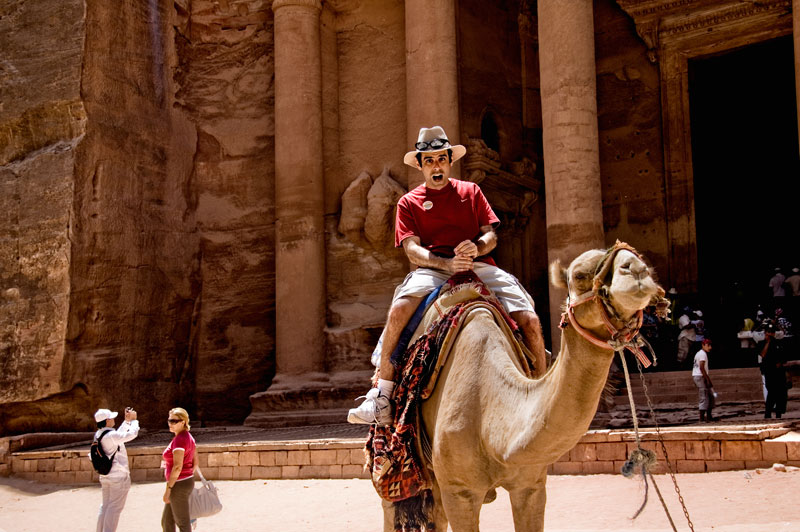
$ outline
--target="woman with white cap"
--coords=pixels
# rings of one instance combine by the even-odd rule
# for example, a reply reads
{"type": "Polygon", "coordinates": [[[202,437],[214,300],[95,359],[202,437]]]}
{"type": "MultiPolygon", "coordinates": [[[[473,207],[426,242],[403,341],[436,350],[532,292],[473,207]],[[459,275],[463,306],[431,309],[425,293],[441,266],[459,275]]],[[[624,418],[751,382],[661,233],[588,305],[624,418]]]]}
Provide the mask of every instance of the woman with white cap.
{"type": "Polygon", "coordinates": [[[97,524],[97,532],[115,532],[131,485],[129,464],[125,443],[137,437],[139,430],[139,425],[136,411],[129,407],[125,409],[124,422],[114,431],[115,419],[119,413],[106,409],[100,409],[93,415],[98,428],[94,438],[102,449],[104,455],[111,458],[112,462],[111,468],[107,474],[99,476],[102,494],[102,503],[100,507],[97,524]]]}

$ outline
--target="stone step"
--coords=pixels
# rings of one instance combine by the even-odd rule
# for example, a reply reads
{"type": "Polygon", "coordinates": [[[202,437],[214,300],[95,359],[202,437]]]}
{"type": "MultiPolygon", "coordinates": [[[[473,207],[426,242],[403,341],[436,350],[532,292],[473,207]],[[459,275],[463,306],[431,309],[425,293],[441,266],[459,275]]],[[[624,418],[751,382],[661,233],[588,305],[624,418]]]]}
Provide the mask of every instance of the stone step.
{"type": "MultiPolygon", "coordinates": [[[[727,382],[749,382],[760,379],[760,371],[756,368],[739,368],[735,369],[711,370],[710,375],[713,380],[723,380],[727,382]]],[[[691,371],[686,371],[645,373],[645,379],[649,386],[653,385],[668,386],[686,382],[692,382],[691,371]]],[[[641,380],[638,375],[631,375],[631,384],[633,388],[641,387],[641,380]]]]}
{"type": "MultiPolygon", "coordinates": [[[[718,402],[746,402],[763,400],[763,394],[761,384],[761,375],[758,368],[732,368],[734,369],[711,370],[710,375],[714,384],[715,391],[719,394],[718,402]]],[[[654,405],[669,403],[678,403],[693,404],[697,402],[697,389],[689,371],[646,373],[645,378],[650,398],[654,405]]],[[[641,379],[634,375],[631,382],[631,387],[635,401],[639,404],[646,401],[644,390],[641,379]]],[[[617,405],[623,405],[628,403],[627,392],[624,382],[613,401],[617,405]]]]}

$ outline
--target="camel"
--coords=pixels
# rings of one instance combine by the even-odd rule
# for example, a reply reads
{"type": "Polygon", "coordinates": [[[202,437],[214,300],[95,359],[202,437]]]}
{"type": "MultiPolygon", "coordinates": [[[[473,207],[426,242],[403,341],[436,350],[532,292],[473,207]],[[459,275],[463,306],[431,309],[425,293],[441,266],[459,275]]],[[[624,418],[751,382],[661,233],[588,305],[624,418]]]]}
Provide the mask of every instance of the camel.
{"type": "MultiPolygon", "coordinates": [[[[557,263],[551,265],[551,282],[568,289],[570,325],[563,329],[560,352],[552,367],[539,379],[526,378],[511,355],[514,350],[488,310],[476,310],[469,315],[441,373],[435,391],[421,406],[421,416],[432,446],[429,468],[433,482],[435,530],[446,532],[448,523],[454,532],[478,532],[481,505],[492,499],[497,486],[509,491],[516,532],[539,532],[544,526],[547,467],[571,449],[586,432],[595,413],[615,353],[606,342],[612,336],[602,316],[605,309],[611,327],[621,329],[641,319],[641,308],[661,299],[664,293],[654,280],[648,267],[632,247],[618,243],[611,251],[591,250],[580,255],[565,270],[557,263]]],[[[384,501],[384,532],[394,532],[392,505],[384,501]]]]}

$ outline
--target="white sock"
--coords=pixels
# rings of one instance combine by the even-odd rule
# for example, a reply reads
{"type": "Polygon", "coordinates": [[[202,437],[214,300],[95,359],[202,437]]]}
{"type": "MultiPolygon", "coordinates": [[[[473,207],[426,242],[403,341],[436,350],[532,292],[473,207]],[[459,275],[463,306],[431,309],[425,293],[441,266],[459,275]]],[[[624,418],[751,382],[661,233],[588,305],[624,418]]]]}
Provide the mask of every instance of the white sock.
{"type": "Polygon", "coordinates": [[[395,382],[390,380],[378,379],[378,384],[379,396],[384,396],[391,399],[393,391],[395,387],[395,382]]]}

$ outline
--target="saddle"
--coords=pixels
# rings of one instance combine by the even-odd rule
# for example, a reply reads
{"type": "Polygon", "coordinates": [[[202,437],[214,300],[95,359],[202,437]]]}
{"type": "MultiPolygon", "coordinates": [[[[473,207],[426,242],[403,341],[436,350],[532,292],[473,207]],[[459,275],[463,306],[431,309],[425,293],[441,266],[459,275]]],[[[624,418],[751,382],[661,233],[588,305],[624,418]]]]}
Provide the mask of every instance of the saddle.
{"type": "Polygon", "coordinates": [[[472,271],[455,274],[441,288],[438,295],[423,312],[415,332],[410,335],[411,345],[401,353],[394,353],[392,361],[399,371],[394,399],[396,403],[394,427],[372,426],[366,444],[366,467],[370,469],[374,486],[380,497],[395,504],[395,527],[397,531],[416,531],[425,526],[429,530],[432,507],[431,481],[428,472],[425,448],[428,439],[422,427],[419,413],[421,402],[430,396],[459,332],[474,311],[481,309],[489,311],[508,338],[516,353],[515,364],[524,375],[532,376],[532,356],[522,343],[519,328],[506,312],[497,299],[472,271]]]}

